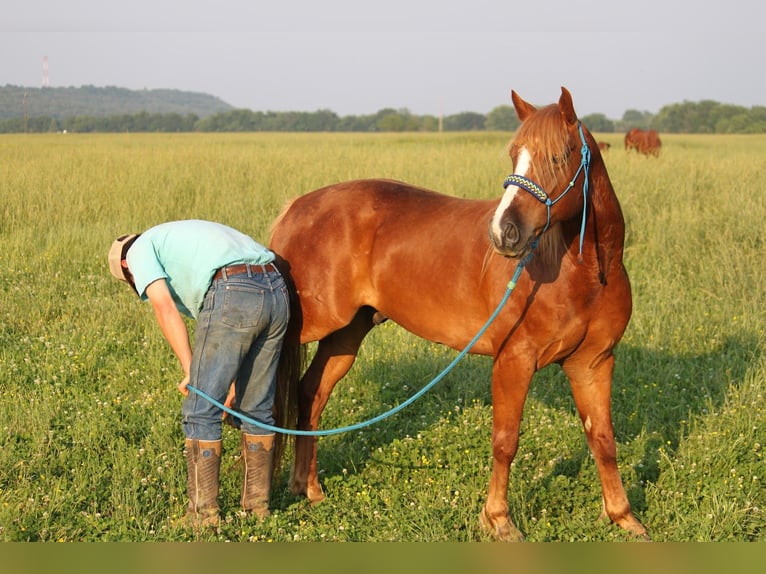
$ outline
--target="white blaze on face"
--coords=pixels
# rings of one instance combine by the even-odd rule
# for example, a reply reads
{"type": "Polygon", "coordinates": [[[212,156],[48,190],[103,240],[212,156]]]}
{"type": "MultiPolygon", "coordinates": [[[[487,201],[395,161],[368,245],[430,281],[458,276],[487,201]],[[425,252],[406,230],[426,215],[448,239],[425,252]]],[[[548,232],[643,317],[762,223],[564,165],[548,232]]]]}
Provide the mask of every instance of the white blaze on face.
{"type": "MultiPolygon", "coordinates": [[[[506,190],[496,211],[492,220],[491,227],[492,233],[498,238],[502,236],[502,229],[500,224],[503,213],[509,208],[516,194],[519,190],[519,187],[515,185],[509,185],[506,190]]],[[[517,164],[514,170],[514,174],[526,177],[528,171],[531,163],[531,156],[526,148],[522,148],[519,154],[517,164]]]]}

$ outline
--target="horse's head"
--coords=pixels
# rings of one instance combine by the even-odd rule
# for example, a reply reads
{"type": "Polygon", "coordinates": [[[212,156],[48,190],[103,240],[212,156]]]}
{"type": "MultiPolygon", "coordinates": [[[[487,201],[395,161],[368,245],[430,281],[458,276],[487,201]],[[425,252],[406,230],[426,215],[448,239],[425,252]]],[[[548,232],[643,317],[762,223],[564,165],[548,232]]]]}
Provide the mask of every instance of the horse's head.
{"type": "Polygon", "coordinates": [[[538,109],[524,100],[513,90],[512,97],[516,112],[522,123],[510,146],[510,153],[515,172],[505,180],[506,190],[489,224],[489,234],[492,245],[497,252],[507,257],[522,258],[532,250],[543,233],[560,222],[584,215],[583,210],[585,194],[580,192],[588,176],[590,150],[586,144],[583,128],[577,118],[570,93],[564,87],[558,103],[538,109]]]}

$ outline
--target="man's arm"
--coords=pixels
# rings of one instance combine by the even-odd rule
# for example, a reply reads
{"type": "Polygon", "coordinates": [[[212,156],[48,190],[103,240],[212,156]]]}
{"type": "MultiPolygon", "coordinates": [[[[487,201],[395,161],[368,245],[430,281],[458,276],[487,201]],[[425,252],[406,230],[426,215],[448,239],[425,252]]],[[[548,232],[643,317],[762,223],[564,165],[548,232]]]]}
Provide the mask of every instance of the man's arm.
{"type": "Polygon", "coordinates": [[[155,315],[162,332],[181,364],[184,374],[184,378],[178,386],[178,390],[185,395],[189,394],[186,388],[189,382],[189,377],[192,354],[187,328],[185,323],[173,300],[165,279],[159,279],[148,286],[145,292],[154,309],[155,315]]]}

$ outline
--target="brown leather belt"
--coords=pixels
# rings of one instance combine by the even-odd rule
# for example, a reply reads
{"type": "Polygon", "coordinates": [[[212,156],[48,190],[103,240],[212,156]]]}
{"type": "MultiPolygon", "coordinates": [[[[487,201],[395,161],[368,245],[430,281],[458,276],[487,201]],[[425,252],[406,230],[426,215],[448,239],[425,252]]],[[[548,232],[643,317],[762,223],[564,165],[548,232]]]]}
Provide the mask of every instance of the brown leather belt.
{"type": "Polygon", "coordinates": [[[247,273],[249,267],[252,274],[258,274],[263,273],[276,272],[277,268],[271,263],[265,265],[245,264],[240,264],[228,266],[220,269],[213,275],[213,280],[219,280],[224,278],[224,269],[227,276],[247,273]]]}

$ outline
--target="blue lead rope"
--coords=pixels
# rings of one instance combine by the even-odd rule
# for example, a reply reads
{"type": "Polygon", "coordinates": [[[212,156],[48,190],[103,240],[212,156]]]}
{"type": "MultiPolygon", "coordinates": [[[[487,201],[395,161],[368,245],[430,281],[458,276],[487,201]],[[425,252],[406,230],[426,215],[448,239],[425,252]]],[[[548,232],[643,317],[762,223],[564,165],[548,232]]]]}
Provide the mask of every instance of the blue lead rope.
{"type": "MultiPolygon", "coordinates": [[[[310,431],[280,428],[257,421],[227,407],[194,386],[188,385],[188,389],[234,417],[268,431],[297,436],[327,436],[361,429],[381,421],[399,412],[421,397],[446,376],[469,351],[481,337],[497,317],[513,291],[524,267],[528,264],[537,245],[537,239],[532,245],[532,250],[519,262],[502,299],[485,324],[467,345],[443,371],[418,392],[401,404],[371,419],[355,424],[334,429],[310,431]]],[[[578,122],[579,135],[582,143],[580,165],[567,187],[557,198],[553,199],[537,184],[524,176],[513,174],[507,177],[504,183],[504,189],[513,184],[525,190],[546,206],[547,220],[543,233],[549,228],[551,218],[550,208],[565,196],[573,187],[580,174],[584,173],[582,188],[583,198],[583,208],[579,241],[579,252],[581,257],[587,214],[587,206],[589,187],[589,176],[591,153],[584,135],[582,124],[578,122]]]]}
{"type": "Polygon", "coordinates": [[[328,436],[361,429],[379,422],[399,412],[417,400],[432,388],[446,376],[470,350],[486,331],[499,314],[501,310],[508,300],[515,287],[523,269],[531,259],[535,244],[531,252],[519,262],[512,278],[507,285],[505,294],[492,314],[484,325],[467,345],[453,360],[446,368],[424,387],[404,402],[393,408],[369,420],[347,426],[332,429],[311,431],[281,428],[257,421],[224,405],[199,389],[191,385],[187,385],[188,389],[229,414],[262,429],[287,435],[304,436],[328,436]]]}

